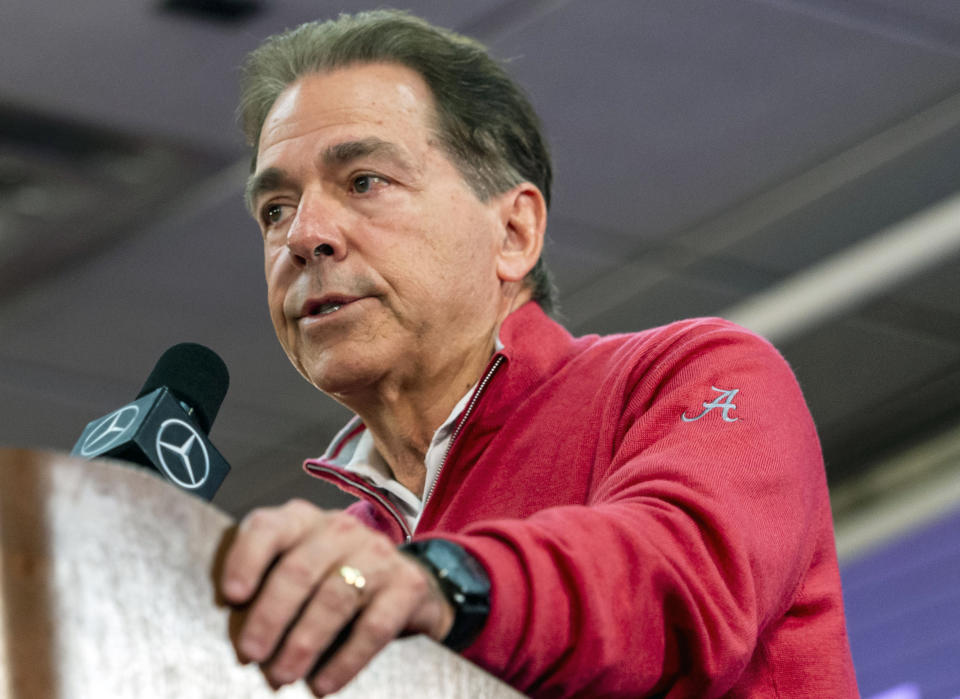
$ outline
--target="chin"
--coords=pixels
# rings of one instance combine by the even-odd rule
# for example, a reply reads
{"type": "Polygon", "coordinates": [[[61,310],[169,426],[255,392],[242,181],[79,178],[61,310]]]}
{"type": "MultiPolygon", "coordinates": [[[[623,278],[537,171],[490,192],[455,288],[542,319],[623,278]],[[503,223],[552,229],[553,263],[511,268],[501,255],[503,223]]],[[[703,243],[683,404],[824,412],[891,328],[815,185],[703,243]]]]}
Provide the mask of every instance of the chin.
{"type": "Polygon", "coordinates": [[[316,361],[307,363],[303,372],[309,382],[322,392],[337,398],[360,392],[378,382],[385,372],[381,363],[371,362],[368,358],[354,354],[346,357],[326,356],[316,361]]]}

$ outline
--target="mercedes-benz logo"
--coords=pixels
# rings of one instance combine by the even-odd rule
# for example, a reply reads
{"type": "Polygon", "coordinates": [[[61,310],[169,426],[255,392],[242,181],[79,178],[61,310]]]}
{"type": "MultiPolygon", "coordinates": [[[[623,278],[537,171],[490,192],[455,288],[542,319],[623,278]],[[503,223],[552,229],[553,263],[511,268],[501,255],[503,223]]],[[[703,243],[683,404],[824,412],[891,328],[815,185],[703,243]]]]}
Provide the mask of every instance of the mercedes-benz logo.
{"type": "Polygon", "coordinates": [[[186,489],[196,489],[204,484],[210,474],[210,459],[204,440],[192,426],[182,420],[168,419],[162,423],[156,437],[156,450],[161,467],[168,477],[177,484],[186,489]]]}
{"type": "Polygon", "coordinates": [[[103,418],[93,429],[81,445],[80,454],[85,457],[90,457],[105,452],[120,440],[129,427],[135,423],[140,411],[138,405],[128,405],[103,418]]]}

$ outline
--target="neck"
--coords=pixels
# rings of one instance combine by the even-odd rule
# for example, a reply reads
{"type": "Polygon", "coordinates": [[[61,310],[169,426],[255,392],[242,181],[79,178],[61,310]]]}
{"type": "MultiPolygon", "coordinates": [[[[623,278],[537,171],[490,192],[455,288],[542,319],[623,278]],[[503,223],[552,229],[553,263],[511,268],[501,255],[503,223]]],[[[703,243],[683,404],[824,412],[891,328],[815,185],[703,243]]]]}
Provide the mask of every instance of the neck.
{"type": "Polygon", "coordinates": [[[374,440],[375,446],[392,471],[394,478],[418,496],[422,496],[426,477],[425,457],[436,431],[446,420],[456,405],[469,389],[480,380],[494,352],[495,344],[502,320],[529,298],[528,294],[506,298],[496,323],[463,349],[447,354],[438,346],[436,356],[446,358],[435,365],[420,364],[413,379],[389,377],[363,396],[337,397],[361,418],[374,440]]]}
{"type": "Polygon", "coordinates": [[[457,403],[480,379],[494,351],[494,336],[487,342],[474,348],[456,363],[430,376],[429,380],[416,385],[401,385],[381,388],[375,399],[360,406],[351,406],[363,421],[374,440],[375,446],[390,468],[395,478],[415,494],[422,495],[426,474],[425,457],[436,431],[446,420],[457,403]]]}

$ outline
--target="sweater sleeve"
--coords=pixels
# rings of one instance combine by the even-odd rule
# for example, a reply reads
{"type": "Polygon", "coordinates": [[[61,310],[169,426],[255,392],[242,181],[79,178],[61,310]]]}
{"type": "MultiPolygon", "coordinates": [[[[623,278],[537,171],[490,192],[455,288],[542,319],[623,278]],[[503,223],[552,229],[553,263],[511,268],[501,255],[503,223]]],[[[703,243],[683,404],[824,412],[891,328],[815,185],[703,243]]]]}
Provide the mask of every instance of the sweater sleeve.
{"type": "Polygon", "coordinates": [[[785,614],[816,552],[829,506],[820,447],[798,385],[785,361],[765,340],[719,320],[669,337],[642,357],[626,348],[611,363],[620,367],[600,384],[591,428],[599,434],[589,494],[584,504],[547,508],[527,518],[479,521],[449,538],[465,547],[485,565],[492,582],[492,611],[482,635],[464,655],[523,690],[541,696],[720,696],[732,687],[750,663],[764,628],[785,614]]]}

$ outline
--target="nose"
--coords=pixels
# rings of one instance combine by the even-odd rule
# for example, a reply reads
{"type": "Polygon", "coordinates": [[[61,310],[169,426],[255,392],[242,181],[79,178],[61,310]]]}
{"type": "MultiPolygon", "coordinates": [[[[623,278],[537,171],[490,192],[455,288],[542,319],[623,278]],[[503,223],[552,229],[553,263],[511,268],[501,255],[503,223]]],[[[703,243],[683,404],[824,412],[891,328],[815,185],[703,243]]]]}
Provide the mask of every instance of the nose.
{"type": "Polygon", "coordinates": [[[309,196],[304,193],[287,233],[286,246],[291,256],[297,264],[303,266],[315,261],[330,259],[338,260],[344,257],[347,249],[346,240],[338,223],[339,217],[336,212],[336,203],[325,204],[319,196],[309,196]]]}

